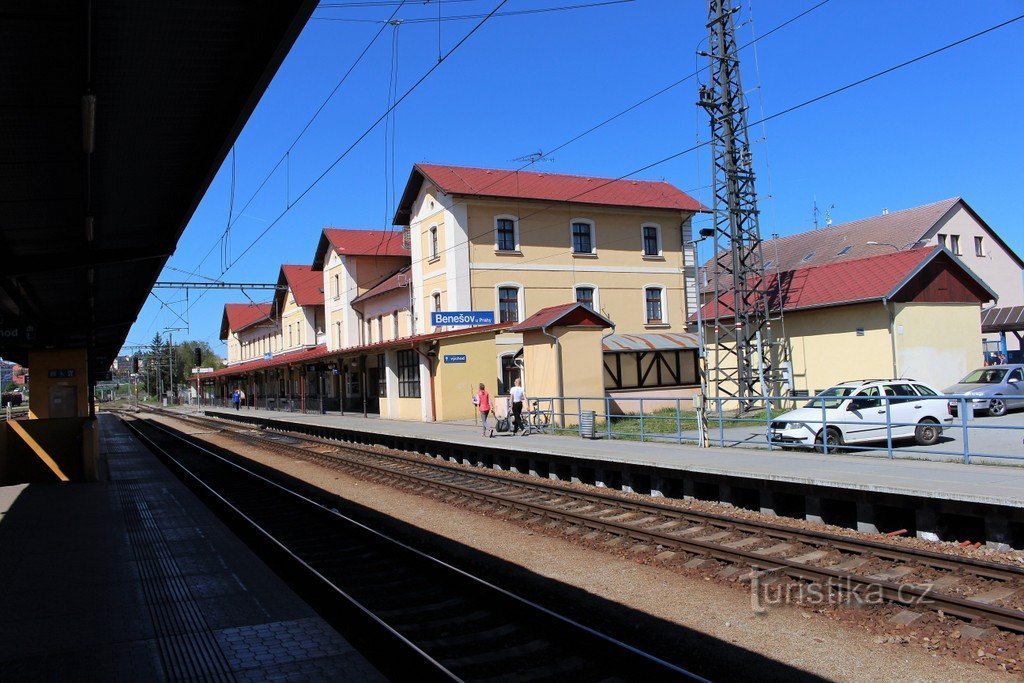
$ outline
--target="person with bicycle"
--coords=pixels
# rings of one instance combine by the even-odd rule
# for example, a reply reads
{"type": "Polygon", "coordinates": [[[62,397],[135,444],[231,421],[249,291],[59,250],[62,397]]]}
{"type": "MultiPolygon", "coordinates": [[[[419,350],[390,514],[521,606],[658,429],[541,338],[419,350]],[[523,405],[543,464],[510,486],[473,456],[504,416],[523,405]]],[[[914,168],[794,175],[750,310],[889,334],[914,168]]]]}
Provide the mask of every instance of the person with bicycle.
{"type": "Polygon", "coordinates": [[[513,386],[510,391],[510,399],[512,404],[513,426],[512,433],[514,437],[521,428],[525,434],[526,430],[523,424],[522,415],[523,409],[526,399],[525,392],[521,384],[521,378],[516,378],[513,386]]]}

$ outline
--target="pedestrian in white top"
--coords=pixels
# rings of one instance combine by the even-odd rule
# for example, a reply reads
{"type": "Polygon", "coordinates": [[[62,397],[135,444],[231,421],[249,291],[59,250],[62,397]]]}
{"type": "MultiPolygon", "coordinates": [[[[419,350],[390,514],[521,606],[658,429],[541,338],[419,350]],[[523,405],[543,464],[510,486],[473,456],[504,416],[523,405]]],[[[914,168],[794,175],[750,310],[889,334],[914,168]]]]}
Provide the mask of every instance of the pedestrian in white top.
{"type": "Polygon", "coordinates": [[[514,382],[514,386],[510,389],[510,398],[512,402],[513,422],[513,436],[522,428],[522,412],[524,403],[526,399],[525,392],[521,385],[521,381],[518,377],[514,382]]]}

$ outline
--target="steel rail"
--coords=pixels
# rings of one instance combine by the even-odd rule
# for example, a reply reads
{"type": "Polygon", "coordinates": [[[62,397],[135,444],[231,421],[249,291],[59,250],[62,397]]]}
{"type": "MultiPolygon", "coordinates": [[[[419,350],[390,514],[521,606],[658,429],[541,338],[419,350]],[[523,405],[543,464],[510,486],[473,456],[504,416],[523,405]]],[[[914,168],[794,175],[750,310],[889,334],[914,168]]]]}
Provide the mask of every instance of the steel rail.
{"type": "MultiPolygon", "coordinates": [[[[512,600],[527,608],[543,614],[566,626],[598,639],[606,644],[644,660],[650,665],[661,668],[677,677],[699,681],[706,680],[690,671],[584,624],[448,563],[436,557],[376,530],[276,481],[216,453],[191,439],[174,432],[158,424],[146,421],[166,435],[176,439],[230,466],[262,481],[293,497],[360,528],[378,538],[414,554],[427,561],[454,573],[476,584],[512,600]]],[[[145,440],[147,444],[163,453],[199,484],[237,513],[275,544],[326,582],[337,592],[372,617],[396,636],[410,645],[418,653],[454,680],[459,680],[457,676],[406,639],[311,566],[268,531],[222,496],[198,475],[143,434],[128,420],[123,420],[136,435],[145,440]]],[[[171,416],[178,419],[182,416],[171,416]]]]}
{"type": "MultiPolygon", "coordinates": [[[[1024,612],[933,591],[928,587],[905,584],[827,567],[821,567],[713,543],[601,519],[542,503],[534,503],[500,493],[484,491],[453,482],[442,482],[421,474],[402,472],[376,464],[355,461],[341,453],[318,453],[302,447],[224,427],[220,420],[162,413],[169,417],[215,425],[231,436],[264,448],[276,448],[305,457],[313,456],[330,465],[343,466],[402,480],[415,485],[449,491],[471,499],[489,502],[542,517],[621,536],[735,564],[745,564],[767,573],[778,574],[854,593],[878,590],[886,600],[909,607],[925,607],[970,620],[984,619],[1001,628],[1024,633],[1024,612]]],[[[443,463],[434,463],[347,443],[286,434],[289,439],[377,458],[385,457],[506,487],[616,507],[628,512],[647,513],[782,539],[843,548],[855,553],[897,561],[910,561],[952,571],[968,571],[978,576],[1003,580],[1020,580],[1024,572],[1014,567],[968,558],[954,557],[917,549],[897,549],[882,543],[772,524],[733,519],[723,515],[683,511],[666,505],[630,501],[605,494],[590,493],[470,471],[443,463]]]]}

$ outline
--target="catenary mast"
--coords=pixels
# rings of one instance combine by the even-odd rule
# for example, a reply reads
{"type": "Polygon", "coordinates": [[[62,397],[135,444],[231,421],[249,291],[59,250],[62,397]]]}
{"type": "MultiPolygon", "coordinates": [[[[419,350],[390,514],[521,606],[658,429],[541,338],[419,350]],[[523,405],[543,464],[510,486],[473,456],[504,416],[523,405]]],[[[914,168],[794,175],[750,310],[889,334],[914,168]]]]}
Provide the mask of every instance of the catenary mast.
{"type": "Polygon", "coordinates": [[[780,318],[779,297],[771,297],[766,280],[759,226],[755,177],[747,129],[747,110],[740,75],[740,65],[735,37],[734,16],[739,8],[732,7],[732,0],[709,0],[709,50],[704,55],[710,59],[710,83],[700,87],[700,104],[710,116],[713,165],[713,217],[715,232],[715,257],[709,268],[712,281],[711,315],[704,318],[714,326],[710,337],[712,366],[708,368],[711,391],[718,396],[739,398],[741,409],[754,408],[753,397],[779,395],[783,392],[784,340],[772,338],[772,318],[780,318]]]}

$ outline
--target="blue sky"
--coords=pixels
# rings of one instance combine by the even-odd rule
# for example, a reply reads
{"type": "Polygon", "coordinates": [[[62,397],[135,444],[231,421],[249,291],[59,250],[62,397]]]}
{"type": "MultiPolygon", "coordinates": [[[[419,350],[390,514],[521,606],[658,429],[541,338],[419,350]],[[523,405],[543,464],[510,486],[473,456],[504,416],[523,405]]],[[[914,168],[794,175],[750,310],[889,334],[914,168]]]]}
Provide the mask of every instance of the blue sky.
{"type": "MultiPolygon", "coordinates": [[[[1024,137],[1017,121],[1024,106],[1024,20],[1006,28],[773,121],[752,131],[764,237],[812,229],[812,202],[839,222],[962,195],[1018,253],[1024,254],[1024,193],[1021,186],[1024,137]]],[[[552,148],[706,64],[694,54],[706,36],[706,3],[699,0],[639,0],[579,10],[491,18],[403,102],[396,111],[394,193],[400,195],[412,164],[417,161],[513,168],[517,157],[552,148]]],[[[230,281],[273,282],[280,263],[310,263],[323,226],[379,228],[390,223],[392,184],[386,178],[384,124],[371,133],[240,258],[241,252],[306,188],[387,108],[395,29],[387,26],[366,56],[243,214],[239,211],[375,33],[379,24],[326,18],[385,20],[395,7],[319,8],[300,36],[235,145],[234,221],[228,247],[230,270],[222,276],[219,238],[228,222],[231,175],[230,155],[192,218],[161,280],[181,280],[214,248],[198,272],[230,281]]],[[[833,0],[760,42],[740,54],[752,121],[1023,13],[1020,1],[833,0]]],[[[556,153],[536,167],[544,171],[618,177],[708,138],[707,116],[695,105],[698,82],[692,79],[556,153]]],[[[218,337],[223,303],[247,300],[241,292],[191,293],[187,314],[182,291],[156,290],[167,306],[150,296],[129,335],[129,343],[144,343],[163,328],[190,326],[174,338],[206,340],[223,355],[218,337]]],[[[439,59],[438,23],[406,23],[397,28],[398,93],[403,93],[439,59]]],[[[819,0],[743,0],[738,37],[742,45],[816,4],[819,0]]],[[[648,170],[634,177],[666,180],[709,204],[710,157],[706,148],[648,170]]],[[[479,19],[441,22],[440,48],[447,52],[479,19]]],[[[484,13],[499,0],[450,0],[442,5],[444,15],[484,13]]],[[[503,11],[581,4],[595,0],[509,0],[503,11]]],[[[398,12],[402,18],[436,17],[437,7],[412,0],[398,12]]]]}

